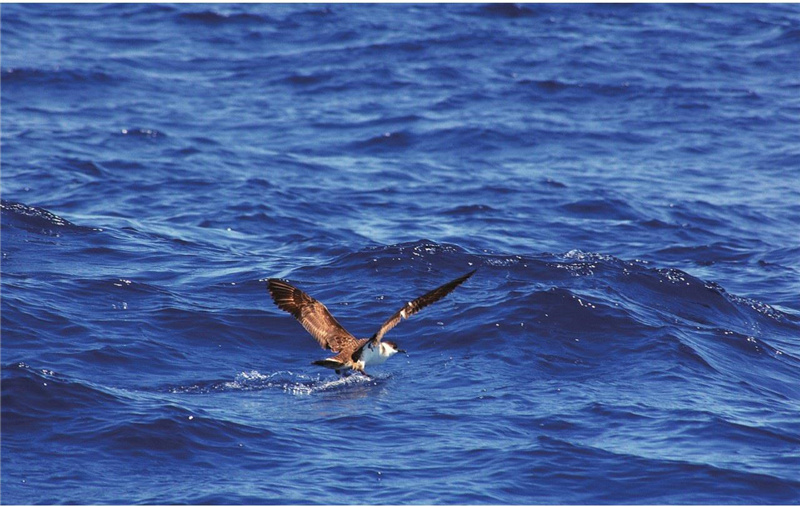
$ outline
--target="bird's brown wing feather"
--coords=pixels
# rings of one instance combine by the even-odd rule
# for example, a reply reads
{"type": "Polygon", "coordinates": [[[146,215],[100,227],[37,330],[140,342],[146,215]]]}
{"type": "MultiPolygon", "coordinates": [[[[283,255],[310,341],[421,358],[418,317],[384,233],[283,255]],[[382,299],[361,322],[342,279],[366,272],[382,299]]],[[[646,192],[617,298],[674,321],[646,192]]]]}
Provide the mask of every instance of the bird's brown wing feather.
{"type": "Polygon", "coordinates": [[[274,301],[279,308],[292,314],[319,343],[323,348],[338,352],[346,348],[355,346],[356,339],[332,316],[324,304],[316,300],[301,290],[284,281],[272,278],[268,280],[268,289],[274,301]]]}
{"type": "Polygon", "coordinates": [[[465,275],[458,278],[435,289],[407,303],[403,308],[398,311],[384,323],[372,339],[378,342],[382,339],[384,335],[398,324],[402,319],[406,319],[419,311],[425,307],[443,298],[474,274],[477,270],[473,270],[465,275]]]}

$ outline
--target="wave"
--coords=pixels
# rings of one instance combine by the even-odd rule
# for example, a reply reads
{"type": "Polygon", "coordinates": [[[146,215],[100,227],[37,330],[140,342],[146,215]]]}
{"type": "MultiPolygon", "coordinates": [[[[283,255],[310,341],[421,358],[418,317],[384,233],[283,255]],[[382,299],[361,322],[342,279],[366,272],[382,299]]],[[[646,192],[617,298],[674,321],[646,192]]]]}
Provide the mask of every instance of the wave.
{"type": "Polygon", "coordinates": [[[46,368],[34,368],[25,363],[17,363],[3,366],[2,395],[4,431],[15,432],[21,431],[26,432],[35,431],[37,427],[50,427],[56,422],[72,419],[75,411],[84,410],[100,410],[122,405],[123,401],[105,389],[70,378],[46,368]]]}
{"type": "MultiPolygon", "coordinates": [[[[472,324],[482,321],[485,315],[501,323],[540,329],[553,328],[564,334],[574,333],[589,337],[595,335],[608,345],[608,334],[616,332],[622,335],[652,334],[655,329],[675,327],[689,331],[710,332],[709,341],[718,345],[720,340],[712,336],[721,328],[738,336],[735,341],[746,350],[765,352],[764,356],[790,361],[794,353],[769,344],[770,332],[765,332],[765,326],[781,336],[800,328],[800,318],[764,303],[730,294],[717,284],[705,281],[679,269],[657,267],[642,261],[627,261],[608,255],[575,250],[561,254],[543,254],[532,256],[472,252],[456,245],[420,240],[386,246],[373,246],[335,258],[325,268],[340,272],[347,271],[359,272],[366,265],[384,274],[388,282],[406,277],[398,272],[411,270],[424,273],[414,275],[420,285],[433,283],[431,278],[448,279],[468,269],[479,267],[485,272],[459,290],[467,300],[476,296],[472,286],[484,279],[490,288],[487,294],[474,300],[471,308],[466,303],[458,306],[464,313],[451,316],[450,320],[464,320],[472,324]]],[[[302,279],[318,268],[299,268],[292,276],[302,279]]],[[[415,292],[404,288],[409,297],[415,292]]]]}
{"type": "Polygon", "coordinates": [[[450,215],[460,216],[465,215],[482,214],[487,213],[497,212],[497,210],[491,206],[483,204],[474,204],[470,205],[460,205],[450,209],[443,212],[443,214],[450,215]]]}
{"type": "Polygon", "coordinates": [[[88,69],[55,68],[50,69],[23,67],[21,68],[4,68],[0,74],[3,85],[13,86],[18,85],[39,85],[102,84],[119,83],[119,77],[102,70],[88,69]]]}
{"type": "Polygon", "coordinates": [[[258,25],[263,24],[274,23],[274,20],[264,15],[246,12],[224,13],[208,10],[191,12],[185,12],[177,14],[178,20],[182,22],[202,24],[206,25],[241,24],[254,24],[258,25]]]}
{"type": "Polygon", "coordinates": [[[165,133],[154,129],[146,128],[140,128],[124,128],[120,129],[120,134],[123,136],[149,138],[153,139],[158,138],[162,138],[167,137],[165,133]]]}
{"type": "Polygon", "coordinates": [[[479,13],[488,17],[510,18],[512,19],[516,18],[536,16],[538,15],[537,11],[526,5],[522,5],[514,3],[494,3],[480,7],[479,13]]]}
{"type": "MultiPolygon", "coordinates": [[[[35,434],[36,438],[65,445],[101,445],[105,451],[123,455],[162,456],[166,454],[178,454],[188,458],[211,451],[223,451],[253,438],[272,439],[273,435],[269,430],[211,416],[201,411],[178,407],[167,400],[136,391],[109,388],[67,377],[59,373],[44,369],[35,369],[23,363],[3,367],[3,417],[4,429],[17,436],[21,433],[35,434]]],[[[282,445],[276,438],[273,444],[282,445]]]]}
{"type": "Polygon", "coordinates": [[[100,229],[77,225],[43,208],[28,205],[3,199],[0,204],[4,227],[17,228],[45,235],[58,235],[64,232],[87,233],[102,231],[100,229]]]}
{"type": "Polygon", "coordinates": [[[353,144],[352,148],[375,150],[406,148],[412,145],[415,136],[409,132],[403,131],[397,131],[393,132],[386,132],[363,141],[359,141],[353,144]]]}
{"type": "Polygon", "coordinates": [[[635,219],[639,216],[628,203],[619,199],[613,199],[604,198],[600,199],[586,199],[561,205],[561,209],[568,213],[588,219],[599,219],[630,220],[635,219]]]}
{"type": "Polygon", "coordinates": [[[557,460],[560,465],[542,469],[539,479],[555,479],[553,467],[560,468],[565,465],[598,484],[609,476],[605,473],[620,472],[631,464],[641,470],[640,479],[624,490],[616,489],[600,493],[586,491],[582,494],[572,495],[568,502],[580,503],[592,500],[604,503],[632,501],[638,502],[643,496],[654,502],[697,503],[716,502],[720,496],[733,497],[742,504],[758,503],[763,502],[763,495],[757,491],[769,489],[775,502],[790,501],[800,492],[800,482],[770,475],[736,468],[735,464],[729,467],[693,461],[686,459],[669,459],[649,457],[627,453],[624,446],[608,449],[589,444],[583,444],[566,441],[560,438],[545,435],[538,438],[541,448],[534,453],[544,461],[557,460]],[[584,468],[587,462],[599,463],[606,472],[600,474],[584,468]],[[678,480],[683,485],[674,489],[661,487],[658,483],[678,480]]]}

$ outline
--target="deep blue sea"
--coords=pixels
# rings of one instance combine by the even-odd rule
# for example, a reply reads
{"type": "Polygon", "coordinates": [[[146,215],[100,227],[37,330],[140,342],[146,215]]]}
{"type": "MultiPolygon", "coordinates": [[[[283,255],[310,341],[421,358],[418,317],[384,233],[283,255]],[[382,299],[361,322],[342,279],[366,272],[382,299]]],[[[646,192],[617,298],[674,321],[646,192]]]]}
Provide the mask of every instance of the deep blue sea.
{"type": "Polygon", "coordinates": [[[3,5],[2,15],[2,488],[2,503],[466,503],[800,503],[800,5],[136,5],[3,5]],[[409,351],[369,371],[374,377],[341,377],[310,363],[328,356],[293,318],[272,304],[265,279],[283,277],[318,299],[357,337],[367,337],[406,302],[475,268],[478,273],[443,300],[398,325],[386,337],[409,351]]]}

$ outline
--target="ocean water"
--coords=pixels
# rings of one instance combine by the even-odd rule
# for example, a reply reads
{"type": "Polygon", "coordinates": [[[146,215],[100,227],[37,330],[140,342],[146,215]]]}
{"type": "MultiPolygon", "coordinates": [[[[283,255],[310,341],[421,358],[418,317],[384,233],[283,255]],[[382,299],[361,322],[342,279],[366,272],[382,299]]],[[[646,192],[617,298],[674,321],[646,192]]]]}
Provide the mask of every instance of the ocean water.
{"type": "Polygon", "coordinates": [[[799,5],[4,5],[2,9],[2,486],[2,503],[787,503],[800,503],[800,28],[799,5]],[[284,277],[323,302],[353,334],[365,338],[407,301],[476,267],[477,273],[448,297],[397,326],[386,336],[410,352],[371,370],[373,377],[340,377],[310,363],[328,356],[290,315],[275,308],[266,291],[266,278],[284,277]]]}

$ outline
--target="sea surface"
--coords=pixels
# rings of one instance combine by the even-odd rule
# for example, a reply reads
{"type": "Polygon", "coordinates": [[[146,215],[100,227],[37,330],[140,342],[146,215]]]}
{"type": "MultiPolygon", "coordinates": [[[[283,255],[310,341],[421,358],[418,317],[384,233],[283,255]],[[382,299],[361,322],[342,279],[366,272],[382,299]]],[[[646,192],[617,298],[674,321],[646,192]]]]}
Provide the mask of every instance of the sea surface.
{"type": "Polygon", "coordinates": [[[497,503],[800,503],[800,5],[157,5],[2,5],[2,54],[2,447],[1,502],[13,503],[497,503]],[[386,337],[409,351],[362,375],[343,378],[310,363],[328,356],[291,316],[275,307],[266,290],[266,278],[285,278],[321,301],[357,337],[368,337],[404,303],[475,268],[478,272],[446,298],[397,326],[386,337]]]}

